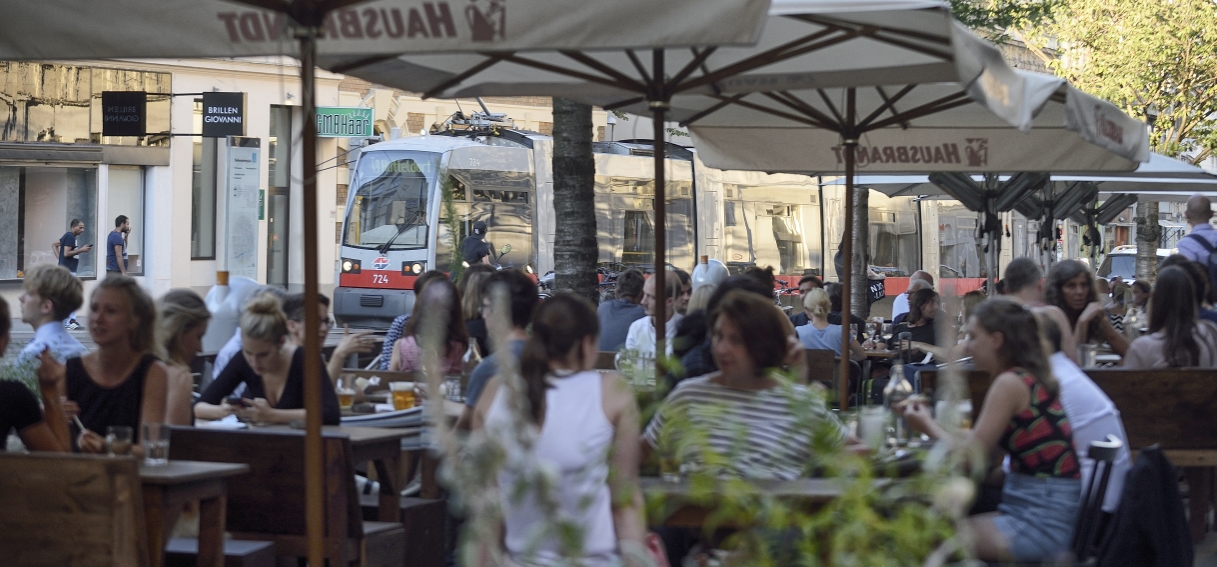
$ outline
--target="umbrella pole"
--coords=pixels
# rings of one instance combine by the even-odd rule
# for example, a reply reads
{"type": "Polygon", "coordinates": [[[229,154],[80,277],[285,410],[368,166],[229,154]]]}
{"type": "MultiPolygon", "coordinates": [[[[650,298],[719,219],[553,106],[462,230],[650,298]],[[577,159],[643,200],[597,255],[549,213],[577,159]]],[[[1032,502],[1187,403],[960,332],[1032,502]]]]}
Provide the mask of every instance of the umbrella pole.
{"type": "Polygon", "coordinates": [[[856,139],[847,139],[843,142],[845,157],[845,176],[846,180],[844,200],[845,210],[843,237],[843,273],[838,275],[842,281],[841,299],[842,305],[841,317],[842,335],[842,346],[838,385],[839,407],[842,412],[849,407],[850,342],[853,337],[850,332],[851,304],[853,219],[853,209],[855,165],[855,150],[858,143],[856,139]]]}
{"type": "MultiPolygon", "coordinates": [[[[666,269],[666,189],[665,168],[666,148],[664,140],[664,127],[666,112],[670,105],[666,98],[656,97],[658,99],[649,101],[653,122],[653,142],[655,194],[653,207],[655,216],[654,234],[655,240],[654,263],[655,292],[654,301],[654,327],[656,339],[655,351],[656,379],[661,380],[663,376],[663,360],[666,354],[666,303],[668,296],[665,283],[666,269]]],[[[662,82],[664,78],[664,51],[656,48],[653,52],[653,65],[652,74],[656,81],[662,82]]]]}
{"type": "Polygon", "coordinates": [[[324,565],[325,550],[324,543],[324,505],[321,425],[322,413],[320,342],[317,331],[320,327],[318,312],[318,289],[316,156],[315,89],[316,41],[317,27],[310,25],[299,32],[301,70],[303,118],[302,140],[303,180],[304,296],[305,355],[304,360],[304,403],[306,410],[305,454],[306,526],[309,565],[324,565]]]}
{"type": "Polygon", "coordinates": [[[838,274],[842,281],[841,297],[842,301],[841,321],[842,331],[842,344],[838,384],[839,410],[844,411],[849,407],[850,343],[853,337],[850,333],[852,282],[853,242],[853,204],[855,188],[855,155],[858,142],[857,133],[853,131],[855,125],[856,91],[853,87],[847,90],[846,117],[846,131],[842,132],[845,155],[845,176],[846,180],[844,200],[845,212],[843,239],[843,274],[838,274]]]}

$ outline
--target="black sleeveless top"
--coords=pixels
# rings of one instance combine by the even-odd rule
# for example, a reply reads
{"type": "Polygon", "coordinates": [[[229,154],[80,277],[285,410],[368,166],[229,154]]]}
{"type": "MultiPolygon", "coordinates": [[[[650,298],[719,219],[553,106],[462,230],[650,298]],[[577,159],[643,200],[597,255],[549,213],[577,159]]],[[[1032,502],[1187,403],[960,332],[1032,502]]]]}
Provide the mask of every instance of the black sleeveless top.
{"type": "Polygon", "coordinates": [[[141,359],[127,379],[114,388],[104,388],[96,383],[88,374],[83,365],[82,359],[78,357],[69,359],[66,364],[66,393],[68,399],[77,403],[80,408],[79,418],[86,428],[105,437],[107,426],[128,426],[132,428],[135,443],[140,443],[140,417],[145,380],[148,369],[157,359],[154,355],[148,354],[141,359]]]}

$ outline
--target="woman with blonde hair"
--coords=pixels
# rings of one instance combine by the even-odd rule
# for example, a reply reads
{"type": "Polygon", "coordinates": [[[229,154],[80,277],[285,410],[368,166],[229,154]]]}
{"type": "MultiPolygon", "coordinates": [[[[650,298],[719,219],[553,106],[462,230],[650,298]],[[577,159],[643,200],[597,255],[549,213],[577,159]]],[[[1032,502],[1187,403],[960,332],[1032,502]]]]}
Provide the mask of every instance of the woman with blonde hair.
{"type": "Polygon", "coordinates": [[[154,302],[132,277],[112,275],[100,282],[90,298],[88,330],[98,349],[81,357],[71,358],[63,366],[49,357],[43,357],[43,374],[58,383],[64,384],[67,399],[75,403],[79,410],[77,417],[86,430],[78,433],[76,441],[81,452],[99,453],[105,450],[105,436],[109,426],[126,426],[132,428],[134,440],[138,445],[142,423],[165,423],[169,369],[155,357],[154,331],[158,322],[154,302]]]}
{"type": "MultiPolygon", "coordinates": [[[[288,341],[287,317],[278,298],[270,294],[261,294],[247,304],[239,322],[242,345],[242,356],[234,357],[212,384],[204,391],[194,409],[195,417],[202,419],[219,419],[234,414],[248,421],[285,424],[305,418],[304,399],[304,356],[320,356],[316,353],[308,354],[304,349],[288,341]],[[241,382],[247,385],[243,397],[237,401],[227,399],[241,382]]],[[[322,420],[325,425],[338,425],[340,420],[338,401],[324,364],[321,364],[322,420]]]]}
{"type": "Polygon", "coordinates": [[[169,369],[168,384],[168,396],[166,422],[175,425],[190,425],[193,421],[192,401],[193,381],[190,364],[202,349],[202,337],[206,333],[211,314],[204,301],[197,293],[188,289],[175,289],[170,291],[157,302],[160,316],[157,327],[159,356],[169,369]]]}
{"type": "Polygon", "coordinates": [[[690,296],[686,310],[686,317],[691,314],[704,311],[707,309],[711,297],[718,286],[713,283],[708,283],[700,286],[693,290],[690,296]]]}
{"type": "MultiPolygon", "coordinates": [[[[828,293],[822,289],[818,288],[810,290],[803,298],[804,309],[809,319],[809,323],[795,329],[800,341],[806,349],[821,350],[831,350],[840,356],[842,347],[842,326],[828,323],[828,317],[831,307],[831,303],[828,293]]],[[[855,338],[850,339],[850,359],[858,361],[865,359],[865,351],[855,338]]]]}

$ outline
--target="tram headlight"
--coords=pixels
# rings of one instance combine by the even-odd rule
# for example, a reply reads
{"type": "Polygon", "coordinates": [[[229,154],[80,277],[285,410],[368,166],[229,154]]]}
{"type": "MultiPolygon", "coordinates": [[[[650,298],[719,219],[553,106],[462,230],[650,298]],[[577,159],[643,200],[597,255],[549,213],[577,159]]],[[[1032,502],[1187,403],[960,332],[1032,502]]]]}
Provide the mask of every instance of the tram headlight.
{"type": "Polygon", "coordinates": [[[341,263],[341,269],[343,273],[357,274],[361,273],[361,263],[359,260],[347,259],[343,259],[341,263]]]}
{"type": "Polygon", "coordinates": [[[402,263],[401,272],[403,276],[417,276],[422,274],[426,269],[425,263],[417,261],[406,261],[402,263]]]}
{"type": "Polygon", "coordinates": [[[342,262],[342,270],[345,271],[349,272],[351,269],[353,265],[351,261],[347,260],[342,262]]]}

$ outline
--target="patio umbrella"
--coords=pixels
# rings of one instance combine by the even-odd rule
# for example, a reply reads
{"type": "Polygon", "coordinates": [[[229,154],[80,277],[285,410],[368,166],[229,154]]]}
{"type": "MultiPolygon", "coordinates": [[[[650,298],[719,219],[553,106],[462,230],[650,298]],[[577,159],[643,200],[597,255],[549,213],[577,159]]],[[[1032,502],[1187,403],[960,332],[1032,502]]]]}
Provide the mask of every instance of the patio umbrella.
{"type": "MultiPolygon", "coordinates": [[[[1097,231],[1097,226],[1104,225],[1125,208],[1140,198],[1148,200],[1184,200],[1193,193],[1217,192],[1217,177],[1196,166],[1152,152],[1149,161],[1142,163],[1133,171],[1094,173],[1052,173],[1037,191],[1020,191],[1021,176],[971,175],[968,182],[962,174],[930,175],[872,175],[858,176],[854,185],[878,191],[888,196],[945,196],[958,199],[972,210],[985,213],[984,206],[976,206],[978,196],[987,186],[993,194],[1014,199],[1003,211],[1016,209],[1028,219],[1041,221],[1041,226],[1051,228],[1053,221],[1070,218],[1097,231]],[[1099,199],[1105,201],[1101,207],[1096,204],[1099,199]]],[[[1057,242],[1055,236],[1044,232],[1040,237],[1042,248],[1057,242]]],[[[826,181],[825,185],[841,185],[845,180],[826,181]]],[[[990,275],[996,274],[990,265],[990,275]]],[[[1092,247],[1092,261],[1096,250],[1092,247]]]]}
{"type": "MultiPolygon", "coordinates": [[[[616,0],[609,2],[583,0],[489,0],[481,4],[448,0],[150,0],[49,0],[6,5],[5,18],[0,18],[0,60],[21,60],[292,55],[301,61],[302,104],[304,113],[302,160],[311,168],[303,180],[303,225],[316,226],[316,133],[314,75],[319,54],[331,65],[355,65],[407,53],[476,53],[495,49],[504,54],[533,50],[572,53],[587,49],[656,49],[692,45],[714,46],[750,44],[755,40],[769,3],[744,0],[616,0]]],[[[322,565],[323,520],[320,360],[307,355],[305,363],[307,514],[310,564],[322,565]]],[[[317,302],[316,231],[305,230],[304,303],[317,302]]],[[[479,59],[462,68],[459,62],[448,61],[444,70],[468,77],[485,67],[479,59]]],[[[306,333],[305,348],[312,353],[321,352],[316,334],[306,333]]],[[[319,323],[315,310],[305,310],[305,328],[316,328],[319,323]]],[[[507,95],[511,92],[490,90],[492,94],[507,95]]]]}
{"type": "MultiPolygon", "coordinates": [[[[431,54],[365,58],[321,57],[321,65],[329,70],[432,97],[451,98],[491,95],[535,95],[568,97],[610,110],[623,109],[653,117],[655,141],[663,141],[665,120],[695,118],[680,109],[676,100],[696,98],[713,104],[736,102],[753,92],[785,88],[804,88],[841,81],[866,81],[885,76],[898,83],[920,77],[946,81],[958,76],[952,63],[943,64],[943,58],[960,60],[967,68],[983,68],[983,59],[1001,60],[1000,53],[953,22],[945,2],[938,0],[773,0],[759,40],[751,47],[722,47],[698,40],[676,49],[654,49],[642,54],[630,49],[506,51],[492,48],[476,54],[431,54]],[[956,46],[950,45],[951,34],[966,37],[956,46]]],[[[665,242],[665,147],[655,143],[655,276],[658,289],[664,288],[665,242]]],[[[663,305],[656,318],[657,352],[663,352],[663,305]]],[[[1007,80],[994,78],[997,88],[1008,88],[1007,80]]],[[[695,7],[688,17],[704,20],[695,7]]],[[[750,162],[745,169],[763,169],[750,162]]],[[[1026,110],[1014,105],[1009,112],[1026,110]]]]}
{"type": "MultiPolygon", "coordinates": [[[[715,82],[718,92],[673,97],[669,116],[688,126],[702,159],[711,167],[798,173],[842,173],[846,181],[845,235],[852,234],[853,179],[856,171],[908,173],[949,170],[965,172],[1128,171],[1149,158],[1146,127],[1111,104],[1080,91],[1058,77],[1015,70],[1005,63],[999,50],[947,17],[929,18],[932,14],[946,15],[945,7],[888,18],[874,14],[842,13],[814,16],[814,20],[857,30],[878,26],[899,34],[899,40],[874,41],[863,50],[826,50],[820,59],[799,61],[812,66],[796,68],[793,61],[715,82]]],[[[842,244],[847,267],[853,262],[852,239],[847,236],[842,244]]],[[[849,311],[849,293],[843,294],[843,311],[849,311]]],[[[848,268],[843,279],[848,287],[854,274],[848,268]]]]}

